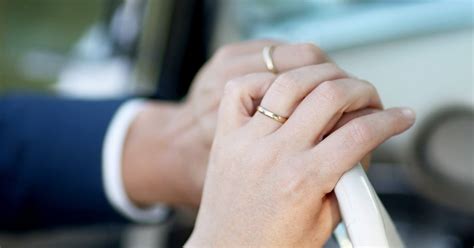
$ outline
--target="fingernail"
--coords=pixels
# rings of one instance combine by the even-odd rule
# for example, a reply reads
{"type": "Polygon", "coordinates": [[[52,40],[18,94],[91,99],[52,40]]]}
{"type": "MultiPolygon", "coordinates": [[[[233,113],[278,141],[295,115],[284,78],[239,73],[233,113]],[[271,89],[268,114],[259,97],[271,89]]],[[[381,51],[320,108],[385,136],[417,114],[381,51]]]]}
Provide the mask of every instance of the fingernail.
{"type": "Polygon", "coordinates": [[[416,113],[410,108],[405,108],[407,107],[403,108],[402,107],[401,111],[404,116],[412,122],[414,122],[416,117],[416,113]]]}

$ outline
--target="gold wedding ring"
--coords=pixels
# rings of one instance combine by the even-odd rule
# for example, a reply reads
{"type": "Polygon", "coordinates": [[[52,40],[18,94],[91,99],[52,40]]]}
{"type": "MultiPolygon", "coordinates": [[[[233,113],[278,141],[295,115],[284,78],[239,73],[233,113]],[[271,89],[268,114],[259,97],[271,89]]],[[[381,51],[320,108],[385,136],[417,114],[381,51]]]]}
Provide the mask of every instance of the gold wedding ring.
{"type": "Polygon", "coordinates": [[[275,46],[271,45],[269,46],[265,46],[262,51],[263,59],[267,69],[271,72],[275,74],[279,73],[273,61],[272,55],[275,48],[275,46]]]}
{"type": "Polygon", "coordinates": [[[281,116],[276,114],[261,106],[258,106],[257,111],[262,114],[278,122],[282,123],[287,122],[285,121],[289,118],[283,117],[281,116]]]}

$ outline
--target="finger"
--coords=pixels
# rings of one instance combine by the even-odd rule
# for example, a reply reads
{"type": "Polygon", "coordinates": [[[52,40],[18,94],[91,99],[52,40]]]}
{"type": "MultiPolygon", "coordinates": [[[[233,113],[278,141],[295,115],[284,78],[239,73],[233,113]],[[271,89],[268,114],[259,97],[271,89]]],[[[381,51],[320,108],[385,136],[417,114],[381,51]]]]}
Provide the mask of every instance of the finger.
{"type": "MultiPolygon", "coordinates": [[[[343,115],[339,120],[335,120],[336,124],[332,125],[331,123],[330,126],[332,126],[332,130],[326,131],[323,132],[325,136],[333,132],[341,127],[350,121],[356,118],[374,113],[381,111],[380,109],[369,108],[365,108],[365,109],[358,110],[343,114],[343,115]]],[[[367,171],[370,166],[371,158],[371,152],[366,155],[365,155],[361,161],[360,161],[364,169],[367,171]]]]}
{"type": "Polygon", "coordinates": [[[360,162],[365,171],[367,171],[369,168],[371,164],[372,152],[371,150],[369,153],[362,158],[360,162]]]}
{"type": "MultiPolygon", "coordinates": [[[[330,63],[326,63],[322,64],[306,66],[286,72],[278,76],[275,81],[270,87],[262,100],[261,105],[265,108],[281,116],[286,117],[290,116],[299,103],[315,88],[324,81],[333,80],[345,77],[346,73],[335,65],[330,63]]],[[[257,130],[263,135],[269,134],[279,128],[281,124],[263,115],[257,113],[252,121],[251,121],[255,129],[257,130]]]]}
{"type": "MultiPolygon", "coordinates": [[[[387,139],[408,129],[415,122],[415,114],[411,109],[405,108],[393,108],[357,118],[352,120],[334,132],[312,149],[311,154],[312,157],[317,157],[319,161],[324,161],[323,165],[318,163],[317,168],[312,168],[321,176],[318,180],[325,181],[322,187],[328,192],[332,191],[339,178],[348,170],[358,163],[363,157],[387,139]]],[[[315,166],[313,162],[312,166],[315,166]]]]}
{"type": "Polygon", "coordinates": [[[331,233],[341,221],[341,216],[340,212],[339,207],[336,196],[334,193],[335,192],[332,192],[326,195],[327,204],[329,209],[330,210],[328,210],[330,214],[329,213],[330,219],[331,227],[331,233]]]}
{"type": "MultiPolygon", "coordinates": [[[[305,66],[318,64],[328,62],[328,58],[321,49],[312,44],[284,44],[275,46],[272,55],[272,59],[275,66],[280,73],[297,68],[305,66]]],[[[233,75],[239,75],[254,72],[267,72],[268,70],[263,59],[262,49],[251,54],[234,58],[226,64],[226,69],[233,75]]]]}
{"type": "Polygon", "coordinates": [[[343,126],[350,121],[359,117],[360,117],[371,114],[382,111],[380,109],[372,108],[365,108],[363,109],[357,110],[345,113],[344,113],[340,119],[336,120],[336,123],[333,125],[331,125],[331,130],[328,131],[327,134],[331,133],[343,126]]]}
{"type": "Polygon", "coordinates": [[[326,194],[322,200],[322,203],[320,213],[318,214],[318,218],[315,222],[315,229],[319,231],[317,232],[321,238],[328,239],[332,234],[334,230],[341,220],[341,217],[337,200],[334,193],[333,192],[326,194]]]}
{"type": "MultiPolygon", "coordinates": [[[[343,126],[350,121],[356,118],[374,113],[382,111],[379,109],[370,108],[366,108],[364,109],[358,110],[343,114],[343,115],[339,120],[335,120],[337,121],[335,125],[333,125],[332,130],[326,132],[322,132],[325,134],[323,135],[329,134],[333,132],[343,126]]],[[[365,156],[364,156],[362,160],[360,161],[364,169],[367,171],[370,166],[371,158],[371,153],[369,153],[365,156]]]]}
{"type": "Polygon", "coordinates": [[[241,126],[250,119],[254,112],[255,107],[254,102],[262,98],[265,93],[275,78],[274,74],[268,73],[253,73],[255,74],[250,74],[234,79],[228,82],[225,88],[223,97],[219,107],[218,122],[218,132],[225,132],[232,130],[241,126]]]}
{"type": "Polygon", "coordinates": [[[334,117],[330,121],[323,132],[322,130],[322,135],[315,141],[318,143],[328,135],[348,122],[353,119],[366,115],[380,111],[382,111],[380,109],[370,108],[365,108],[358,110],[354,111],[345,113],[342,114],[342,117],[338,118],[334,117]]]}
{"type": "Polygon", "coordinates": [[[369,107],[374,108],[382,108],[381,102],[375,87],[369,83],[356,79],[348,78],[338,79],[339,80],[326,81],[317,87],[302,100],[292,115],[281,129],[286,136],[297,142],[297,146],[304,148],[313,146],[321,140],[326,130],[331,130],[336,122],[345,113],[369,107]]]}
{"type": "Polygon", "coordinates": [[[219,48],[215,53],[213,59],[220,61],[224,61],[228,59],[261,52],[265,46],[275,45],[274,46],[283,44],[283,42],[275,40],[267,39],[261,39],[257,40],[254,40],[239,42],[228,44],[219,48]]]}

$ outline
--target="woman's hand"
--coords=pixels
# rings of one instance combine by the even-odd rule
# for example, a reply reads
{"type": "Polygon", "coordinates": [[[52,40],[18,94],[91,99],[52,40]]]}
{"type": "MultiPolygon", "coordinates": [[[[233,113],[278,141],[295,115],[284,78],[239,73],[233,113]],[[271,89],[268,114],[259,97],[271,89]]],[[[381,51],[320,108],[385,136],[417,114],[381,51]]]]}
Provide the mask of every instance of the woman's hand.
{"type": "Polygon", "coordinates": [[[173,104],[161,102],[150,102],[146,108],[139,115],[131,126],[124,148],[123,166],[124,184],[129,197],[137,204],[145,206],[158,202],[174,205],[182,204],[195,206],[199,204],[211,146],[214,136],[218,106],[222,97],[225,83],[233,78],[252,73],[268,71],[262,58],[262,50],[265,46],[274,45],[273,59],[277,69],[281,72],[308,65],[323,63],[327,61],[326,57],[315,45],[303,44],[285,44],[273,41],[258,40],[233,44],[221,48],[216,53],[200,71],[194,80],[189,95],[182,103],[173,104]]]}
{"type": "Polygon", "coordinates": [[[332,192],[339,178],[372,150],[388,138],[409,128],[414,123],[414,114],[410,109],[397,108],[386,110],[366,110],[382,108],[376,89],[367,82],[349,78],[333,64],[326,64],[307,66],[287,72],[277,77],[269,73],[259,73],[241,77],[228,83],[220,106],[217,131],[211,154],[202,200],[194,232],[187,243],[187,247],[309,247],[322,246],[329,237],[340,218],[336,200],[332,192]],[[285,123],[280,123],[256,111],[258,104],[280,116],[289,117],[285,123]],[[344,112],[349,114],[341,119],[344,112]]]}

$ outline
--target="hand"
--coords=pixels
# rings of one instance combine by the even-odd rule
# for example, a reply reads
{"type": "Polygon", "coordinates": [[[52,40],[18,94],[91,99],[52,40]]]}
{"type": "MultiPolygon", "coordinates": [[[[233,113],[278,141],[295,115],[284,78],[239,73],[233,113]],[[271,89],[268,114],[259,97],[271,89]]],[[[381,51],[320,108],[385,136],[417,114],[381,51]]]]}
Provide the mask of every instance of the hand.
{"type": "Polygon", "coordinates": [[[333,77],[344,73],[332,64],[320,64],[292,70],[277,77],[267,73],[252,74],[233,80],[228,84],[220,107],[217,131],[211,154],[202,201],[194,231],[187,243],[188,247],[310,247],[321,246],[326,242],[340,218],[335,197],[331,192],[342,175],[386,139],[409,128],[414,123],[414,114],[411,110],[399,108],[374,111],[366,108],[380,109],[381,105],[377,92],[371,84],[360,80],[343,77],[333,77]],[[258,104],[282,116],[289,117],[284,125],[256,111],[258,104]],[[344,113],[349,113],[349,117],[340,118],[344,113]]]}
{"type": "MultiPolygon", "coordinates": [[[[185,205],[198,206],[200,199],[211,145],[213,140],[218,106],[224,90],[225,83],[233,78],[250,73],[267,71],[261,55],[263,47],[270,45],[276,45],[273,55],[273,59],[276,66],[281,72],[307,65],[323,63],[327,61],[327,57],[315,45],[303,44],[290,45],[271,41],[258,40],[229,45],[219,49],[216,53],[200,71],[194,80],[189,95],[182,103],[174,104],[159,102],[150,102],[146,108],[139,115],[131,126],[124,147],[123,167],[124,183],[128,195],[138,205],[145,206],[158,202],[174,205],[185,205]]],[[[333,77],[341,76],[333,73],[333,77]]]]}

